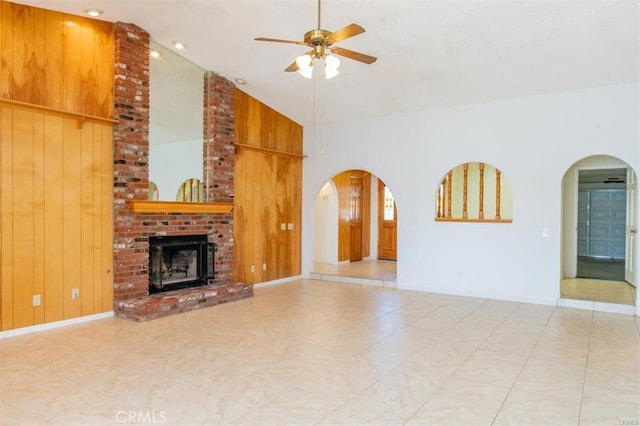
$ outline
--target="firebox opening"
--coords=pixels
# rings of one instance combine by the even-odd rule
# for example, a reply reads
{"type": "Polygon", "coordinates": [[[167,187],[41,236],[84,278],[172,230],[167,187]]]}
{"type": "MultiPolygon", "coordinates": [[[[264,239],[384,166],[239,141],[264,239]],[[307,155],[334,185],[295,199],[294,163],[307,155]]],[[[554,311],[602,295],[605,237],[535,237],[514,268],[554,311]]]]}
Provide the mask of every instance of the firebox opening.
{"type": "Polygon", "coordinates": [[[213,244],[208,242],[208,235],[188,235],[184,236],[162,236],[149,238],[149,294],[205,285],[214,278],[213,255],[213,244]]]}

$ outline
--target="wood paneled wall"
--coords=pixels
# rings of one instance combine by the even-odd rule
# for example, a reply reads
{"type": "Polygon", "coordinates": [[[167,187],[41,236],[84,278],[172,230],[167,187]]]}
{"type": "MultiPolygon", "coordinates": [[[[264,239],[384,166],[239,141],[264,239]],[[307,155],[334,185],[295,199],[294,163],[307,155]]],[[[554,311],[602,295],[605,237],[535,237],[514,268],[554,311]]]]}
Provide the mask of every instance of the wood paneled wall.
{"type": "Polygon", "coordinates": [[[234,228],[235,242],[235,279],[240,282],[257,283],[299,275],[301,271],[301,213],[302,191],[302,127],[241,91],[237,90],[235,101],[235,130],[236,140],[234,228]]]}
{"type": "Polygon", "coordinates": [[[109,311],[112,309],[113,191],[112,117],[113,103],[113,24],[16,4],[0,0],[0,50],[2,57],[0,72],[1,197],[0,248],[1,277],[0,290],[0,331],[109,311]],[[72,289],[78,289],[78,298],[72,298],[72,289]],[[34,296],[40,296],[40,305],[34,304],[34,296]]]}
{"type": "Polygon", "coordinates": [[[76,118],[18,107],[7,106],[0,103],[0,134],[2,141],[0,155],[2,171],[0,208],[1,206],[1,329],[6,330],[108,311],[112,308],[112,161],[112,125],[86,122],[80,129],[76,118]],[[72,299],[72,289],[79,289],[78,299],[72,299]],[[34,306],[33,296],[40,296],[40,306],[34,306]]]}
{"type": "Polygon", "coordinates": [[[113,27],[111,23],[31,7],[0,0],[0,49],[2,57],[2,66],[0,70],[0,97],[66,111],[107,118],[111,118],[113,107],[113,27]]]}

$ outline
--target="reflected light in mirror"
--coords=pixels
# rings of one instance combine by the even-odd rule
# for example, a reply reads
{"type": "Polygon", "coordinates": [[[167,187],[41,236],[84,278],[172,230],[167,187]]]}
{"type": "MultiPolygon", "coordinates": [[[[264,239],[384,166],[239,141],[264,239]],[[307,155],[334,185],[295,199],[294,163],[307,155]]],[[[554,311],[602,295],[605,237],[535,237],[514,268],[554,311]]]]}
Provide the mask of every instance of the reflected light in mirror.
{"type": "Polygon", "coordinates": [[[161,53],[161,57],[150,59],[149,142],[149,179],[157,184],[161,201],[175,201],[174,195],[182,183],[187,179],[194,177],[202,179],[203,126],[203,79],[205,70],[178,55],[173,51],[152,41],[150,45],[150,51],[155,50],[161,53]]]}

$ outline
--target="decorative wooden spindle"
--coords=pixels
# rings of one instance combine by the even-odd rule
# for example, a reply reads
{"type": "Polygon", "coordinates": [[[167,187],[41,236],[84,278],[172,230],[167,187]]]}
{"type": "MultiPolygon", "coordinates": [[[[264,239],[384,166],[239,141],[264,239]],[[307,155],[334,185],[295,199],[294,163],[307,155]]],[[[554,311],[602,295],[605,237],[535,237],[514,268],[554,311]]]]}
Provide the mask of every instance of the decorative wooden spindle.
{"type": "Polygon", "coordinates": [[[447,204],[446,202],[447,208],[447,218],[450,219],[452,218],[452,194],[453,190],[452,179],[453,172],[451,169],[447,175],[446,182],[447,182],[446,186],[447,192],[447,204]]]}
{"type": "Polygon", "coordinates": [[[478,215],[479,219],[484,219],[484,212],[483,208],[484,198],[484,179],[485,163],[481,162],[479,164],[479,211],[478,215]]]}
{"type": "Polygon", "coordinates": [[[500,180],[501,172],[496,167],[496,212],[495,217],[496,221],[501,219],[500,214],[501,197],[500,190],[500,180]]]}
{"type": "Polygon", "coordinates": [[[463,168],[463,211],[462,215],[463,219],[467,219],[468,217],[467,205],[468,191],[468,163],[464,163],[463,168]]]}

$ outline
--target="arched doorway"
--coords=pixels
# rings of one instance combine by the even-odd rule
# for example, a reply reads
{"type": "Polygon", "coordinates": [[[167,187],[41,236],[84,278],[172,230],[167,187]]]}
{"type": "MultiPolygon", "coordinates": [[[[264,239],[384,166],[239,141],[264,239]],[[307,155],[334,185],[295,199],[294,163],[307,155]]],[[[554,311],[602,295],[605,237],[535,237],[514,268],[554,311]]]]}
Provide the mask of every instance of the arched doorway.
{"type": "Polygon", "coordinates": [[[316,198],[314,209],[314,261],[311,278],[392,287],[396,286],[397,234],[397,210],[392,192],[383,181],[370,172],[362,170],[347,170],[332,177],[322,188],[316,198]]]}
{"type": "Polygon", "coordinates": [[[594,309],[601,308],[613,309],[611,305],[631,306],[628,311],[632,312],[637,299],[637,224],[638,220],[636,192],[636,172],[623,161],[611,156],[598,155],[583,159],[573,164],[564,175],[562,185],[562,274],[560,286],[561,299],[593,304],[594,309]]]}

